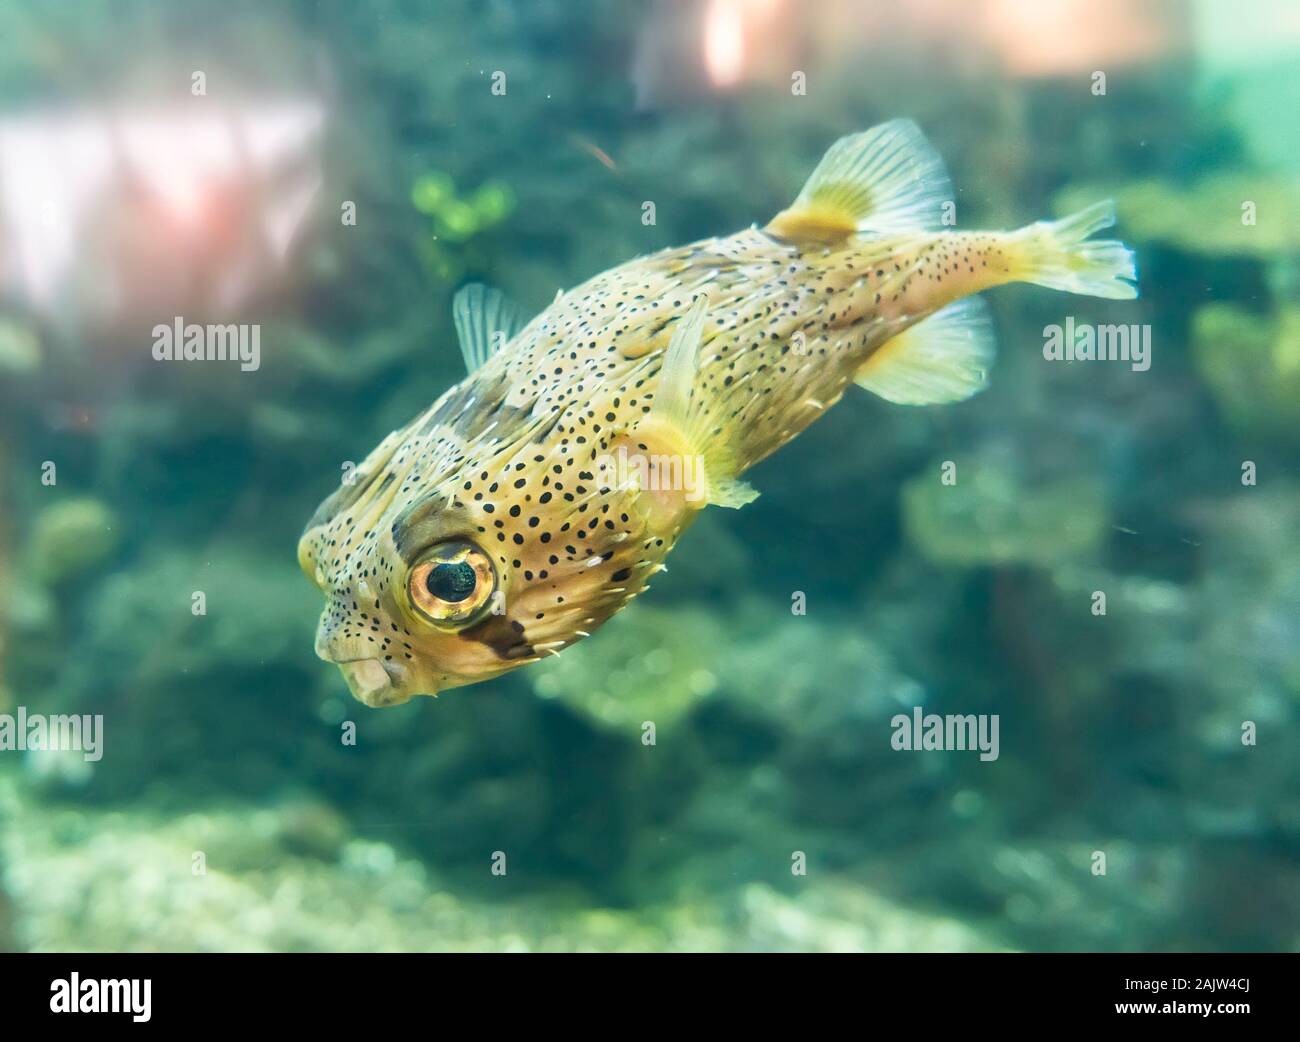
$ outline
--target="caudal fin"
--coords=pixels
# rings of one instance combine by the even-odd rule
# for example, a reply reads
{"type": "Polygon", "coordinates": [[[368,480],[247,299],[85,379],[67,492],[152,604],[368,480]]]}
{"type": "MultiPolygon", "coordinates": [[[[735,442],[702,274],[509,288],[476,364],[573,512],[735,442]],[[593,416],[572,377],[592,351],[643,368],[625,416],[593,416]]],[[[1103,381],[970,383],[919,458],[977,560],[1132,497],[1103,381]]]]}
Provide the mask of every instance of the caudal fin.
{"type": "Polygon", "coordinates": [[[1137,297],[1135,252],[1118,240],[1089,240],[1089,236],[1116,223],[1113,200],[1105,200],[1060,220],[1039,222],[1016,233],[1023,250],[1016,276],[1019,280],[1072,293],[1115,299],[1131,299],[1137,297]]]}

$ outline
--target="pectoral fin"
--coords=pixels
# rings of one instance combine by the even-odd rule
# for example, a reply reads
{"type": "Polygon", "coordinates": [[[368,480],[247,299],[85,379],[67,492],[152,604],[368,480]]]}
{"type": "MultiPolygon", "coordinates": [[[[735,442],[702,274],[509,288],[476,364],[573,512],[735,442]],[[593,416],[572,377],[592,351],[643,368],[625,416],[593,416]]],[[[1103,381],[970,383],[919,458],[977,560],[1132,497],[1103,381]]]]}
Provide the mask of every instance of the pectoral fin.
{"type": "Polygon", "coordinates": [[[665,461],[657,473],[675,473],[690,479],[688,488],[655,490],[656,510],[666,518],[687,509],[699,509],[708,504],[737,508],[755,499],[758,493],[737,477],[737,468],[725,424],[716,423],[712,411],[712,400],[698,389],[700,351],[707,320],[708,296],[701,293],[675,327],[665,352],[653,406],[632,432],[631,438],[638,450],[665,461]]]}

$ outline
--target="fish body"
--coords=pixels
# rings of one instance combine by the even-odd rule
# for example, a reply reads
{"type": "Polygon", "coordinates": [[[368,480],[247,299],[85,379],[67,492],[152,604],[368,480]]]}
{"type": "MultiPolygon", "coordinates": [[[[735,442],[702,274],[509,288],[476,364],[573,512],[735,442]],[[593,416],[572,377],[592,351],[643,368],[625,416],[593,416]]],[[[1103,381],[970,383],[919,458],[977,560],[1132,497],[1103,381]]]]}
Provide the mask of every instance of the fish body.
{"type": "Polygon", "coordinates": [[[944,231],[939,216],[952,195],[941,163],[912,122],[894,121],[835,143],[793,204],[765,226],[664,251],[620,265],[567,292],[521,329],[504,297],[478,286],[464,289],[455,300],[456,324],[470,373],[409,425],[389,435],[310,519],[299,545],[300,565],[327,596],[315,644],[318,655],[340,665],[354,695],[369,705],[387,705],[492,677],[559,651],[589,635],[642,591],[698,512],[709,504],[738,508],[756,496],[740,476],[815,421],[854,383],[894,402],[924,404],[961,400],[983,388],[993,356],[992,328],[976,293],[1015,280],[1112,298],[1135,297],[1133,254],[1119,243],[1088,238],[1114,221],[1108,204],[1011,232],[944,231]]]}

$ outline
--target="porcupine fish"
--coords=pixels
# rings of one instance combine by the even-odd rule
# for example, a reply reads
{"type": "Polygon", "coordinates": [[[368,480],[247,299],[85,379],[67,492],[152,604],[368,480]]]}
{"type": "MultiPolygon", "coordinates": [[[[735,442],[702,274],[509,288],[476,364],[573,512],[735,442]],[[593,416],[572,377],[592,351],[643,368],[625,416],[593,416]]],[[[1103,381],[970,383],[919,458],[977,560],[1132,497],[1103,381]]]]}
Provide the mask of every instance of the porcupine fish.
{"type": "Polygon", "coordinates": [[[994,351],[990,322],[976,292],[1013,281],[1106,298],[1136,297],[1134,254],[1120,242],[1088,238],[1115,221],[1111,203],[1009,232],[945,231],[940,218],[952,195],[942,163],[914,123],[899,119],[835,142],[790,207],[761,227],[664,251],[614,267],[558,298],[522,328],[504,297],[477,285],[461,290],[452,307],[469,374],[406,427],[389,435],[313,515],[299,543],[299,563],[327,597],[316,640],[317,655],[339,665],[355,698],[380,707],[500,675],[586,638],[646,587],[686,528],[706,504],[739,508],[757,495],[740,476],[824,414],[853,383],[894,403],[917,405],[963,400],[985,386],[994,351]]]}

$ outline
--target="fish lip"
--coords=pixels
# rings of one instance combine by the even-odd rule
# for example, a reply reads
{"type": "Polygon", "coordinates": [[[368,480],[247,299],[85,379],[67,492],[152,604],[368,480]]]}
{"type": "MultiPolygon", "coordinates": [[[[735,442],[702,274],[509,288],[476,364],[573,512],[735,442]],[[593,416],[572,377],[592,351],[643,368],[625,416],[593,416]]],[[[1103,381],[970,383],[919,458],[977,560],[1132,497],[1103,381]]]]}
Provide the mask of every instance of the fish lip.
{"type": "Polygon", "coordinates": [[[336,662],[354,698],[370,707],[382,707],[404,703],[410,699],[411,693],[404,688],[405,670],[401,665],[373,657],[358,657],[336,662]]]}

